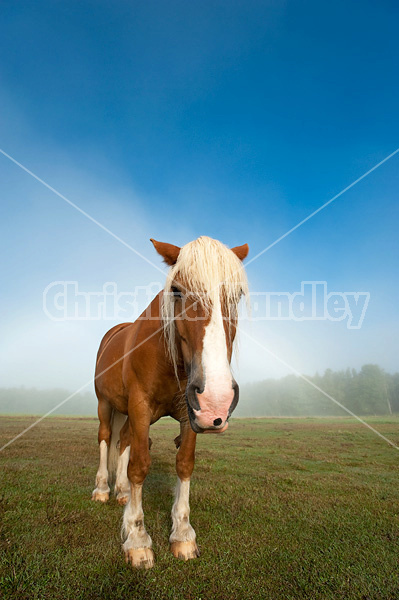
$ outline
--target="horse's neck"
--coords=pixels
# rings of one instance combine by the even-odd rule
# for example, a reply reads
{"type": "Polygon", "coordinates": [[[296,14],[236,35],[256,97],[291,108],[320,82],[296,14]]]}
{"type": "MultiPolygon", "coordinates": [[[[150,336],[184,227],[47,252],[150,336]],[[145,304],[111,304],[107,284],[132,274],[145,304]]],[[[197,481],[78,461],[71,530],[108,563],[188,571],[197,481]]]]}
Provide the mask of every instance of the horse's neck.
{"type": "Polygon", "coordinates": [[[158,328],[162,326],[161,317],[161,311],[162,293],[164,292],[159,292],[145,309],[138,319],[141,321],[149,321],[153,322],[158,328]]]}
{"type": "Polygon", "coordinates": [[[180,387],[184,388],[187,382],[187,375],[184,366],[183,356],[179,347],[178,358],[175,371],[172,361],[168,355],[167,349],[167,345],[164,338],[164,333],[161,315],[161,309],[163,292],[161,290],[148,306],[142,316],[151,319],[152,327],[154,331],[154,338],[156,330],[159,336],[164,342],[162,345],[166,362],[169,365],[175,379],[177,377],[180,387]]]}

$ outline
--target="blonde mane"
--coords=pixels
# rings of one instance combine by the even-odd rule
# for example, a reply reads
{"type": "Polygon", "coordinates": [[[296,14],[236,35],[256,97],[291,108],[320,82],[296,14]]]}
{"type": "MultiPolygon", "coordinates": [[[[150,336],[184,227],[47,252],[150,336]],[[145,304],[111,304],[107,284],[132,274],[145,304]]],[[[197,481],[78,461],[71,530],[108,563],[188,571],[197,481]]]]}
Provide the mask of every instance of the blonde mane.
{"type": "Polygon", "coordinates": [[[174,280],[178,279],[184,287],[183,292],[197,298],[207,313],[211,312],[212,308],[222,301],[227,310],[226,318],[230,322],[237,317],[239,300],[243,294],[248,300],[248,287],[246,275],[241,260],[226,246],[220,242],[206,236],[202,236],[182,247],[175,265],[170,268],[165,285],[162,306],[162,318],[167,349],[173,363],[175,371],[177,372],[177,351],[175,342],[174,307],[174,299],[171,290],[174,280]]]}

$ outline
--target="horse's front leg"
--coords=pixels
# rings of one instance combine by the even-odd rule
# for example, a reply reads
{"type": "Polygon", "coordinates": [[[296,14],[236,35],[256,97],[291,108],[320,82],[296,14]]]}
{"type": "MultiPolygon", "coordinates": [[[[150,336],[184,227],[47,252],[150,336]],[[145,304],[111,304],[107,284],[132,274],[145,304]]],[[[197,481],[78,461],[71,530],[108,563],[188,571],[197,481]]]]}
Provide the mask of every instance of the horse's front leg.
{"type": "Polygon", "coordinates": [[[195,455],[196,435],[191,428],[188,422],[181,422],[181,443],[176,458],[176,467],[178,478],[175,499],[172,509],[172,531],[169,539],[173,555],[184,560],[195,558],[199,556],[199,551],[196,542],[196,534],[189,521],[189,516],[190,512],[189,501],[190,480],[194,467],[195,455]]]}
{"type": "Polygon", "coordinates": [[[127,473],[130,484],[130,497],[124,511],[122,532],[126,538],[123,547],[127,561],[134,567],[151,568],[154,563],[154,556],[151,548],[152,542],[144,526],[144,514],[142,506],[142,487],[150,466],[149,441],[149,430],[150,420],[140,415],[139,419],[132,418],[130,422],[132,433],[130,456],[127,473]]]}

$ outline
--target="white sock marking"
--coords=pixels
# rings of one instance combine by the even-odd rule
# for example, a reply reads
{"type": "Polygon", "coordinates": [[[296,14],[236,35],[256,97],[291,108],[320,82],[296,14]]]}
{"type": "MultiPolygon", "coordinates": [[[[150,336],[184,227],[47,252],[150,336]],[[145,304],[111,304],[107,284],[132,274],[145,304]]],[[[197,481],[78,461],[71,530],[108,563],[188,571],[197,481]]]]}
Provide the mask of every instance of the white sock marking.
{"type": "Polygon", "coordinates": [[[104,439],[99,444],[100,454],[100,462],[96,477],[96,488],[93,493],[98,492],[103,494],[107,493],[111,490],[108,485],[108,472],[107,465],[108,447],[104,439]]]}
{"type": "Polygon", "coordinates": [[[123,546],[124,550],[144,548],[151,548],[152,544],[152,541],[145,529],[144,522],[144,514],[142,506],[142,485],[130,484],[130,498],[125,508],[123,518],[122,535],[127,538],[123,546]]]}
{"type": "Polygon", "coordinates": [[[189,521],[189,517],[190,511],[189,502],[190,480],[183,481],[178,478],[176,489],[175,501],[172,508],[172,531],[169,539],[170,543],[178,541],[182,542],[195,541],[196,537],[196,534],[189,521]]]}
{"type": "Polygon", "coordinates": [[[130,491],[130,484],[127,475],[127,470],[129,461],[130,453],[130,446],[127,446],[121,455],[119,456],[118,461],[116,477],[115,490],[115,494],[127,495],[130,491]]]}

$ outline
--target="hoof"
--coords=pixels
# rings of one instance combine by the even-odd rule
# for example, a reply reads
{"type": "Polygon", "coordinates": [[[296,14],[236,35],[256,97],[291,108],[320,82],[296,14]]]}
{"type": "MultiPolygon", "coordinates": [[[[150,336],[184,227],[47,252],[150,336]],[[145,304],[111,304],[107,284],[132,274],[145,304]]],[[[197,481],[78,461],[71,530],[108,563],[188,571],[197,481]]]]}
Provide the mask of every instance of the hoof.
{"type": "Polygon", "coordinates": [[[129,499],[129,494],[127,493],[119,492],[116,497],[116,499],[119,505],[121,506],[125,506],[127,503],[129,499]]]}
{"type": "Polygon", "coordinates": [[[90,498],[94,501],[98,501],[104,503],[106,503],[109,499],[109,492],[102,492],[97,489],[95,489],[92,494],[92,498],[90,498]]]}
{"type": "Polygon", "coordinates": [[[200,553],[195,541],[181,542],[177,541],[171,543],[171,551],[174,556],[185,561],[199,557],[200,553]]]}
{"type": "Polygon", "coordinates": [[[141,548],[135,549],[131,548],[125,552],[126,563],[130,563],[132,567],[137,568],[141,568],[148,569],[154,567],[154,556],[153,552],[151,548],[141,548]]]}

